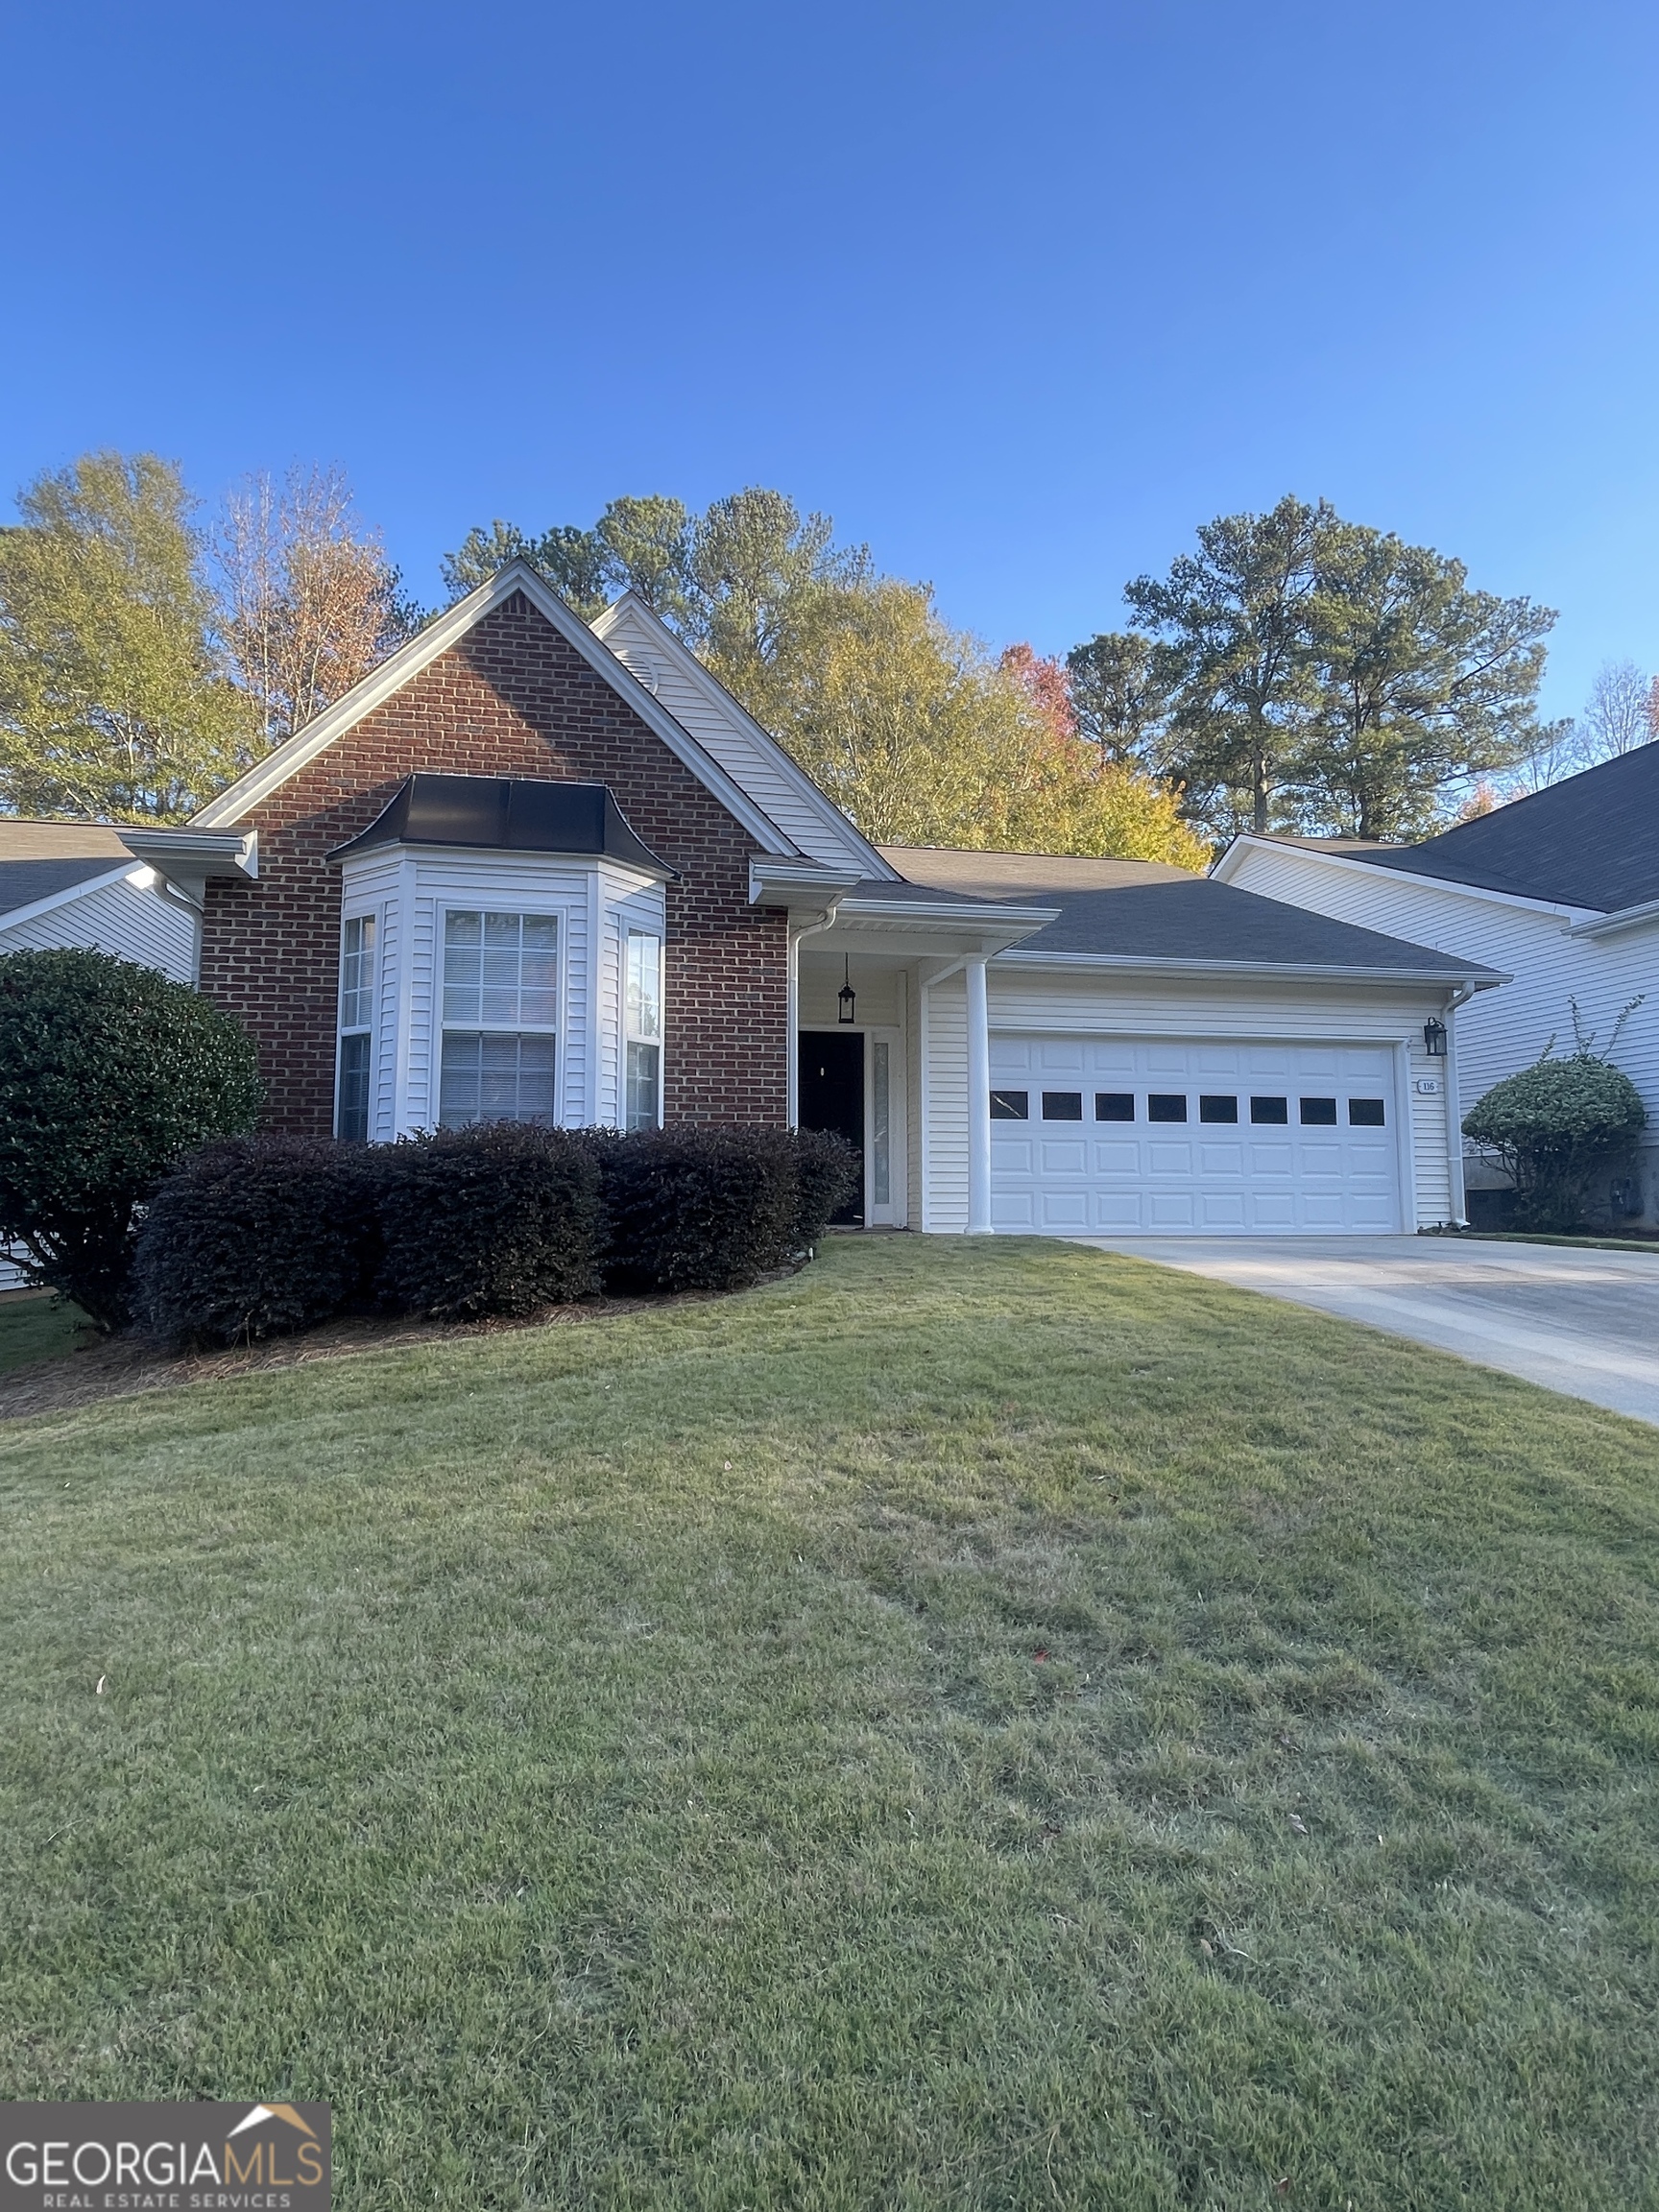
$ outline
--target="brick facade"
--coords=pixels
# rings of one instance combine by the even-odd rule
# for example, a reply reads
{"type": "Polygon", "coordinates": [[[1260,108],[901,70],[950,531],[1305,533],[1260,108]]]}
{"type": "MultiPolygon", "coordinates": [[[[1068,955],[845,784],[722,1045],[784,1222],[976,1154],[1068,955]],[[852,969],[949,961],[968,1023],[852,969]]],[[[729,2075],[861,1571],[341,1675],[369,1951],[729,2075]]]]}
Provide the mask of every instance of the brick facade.
{"type": "Polygon", "coordinates": [[[787,1109],[786,916],[748,903],[748,858],[759,849],[748,832],[523,595],[517,592],[239,821],[259,833],[259,881],[210,881],[203,931],[202,988],[255,1037],[267,1086],[267,1121],[283,1129],[326,1135],[332,1126],[342,876],[324,856],[373,822],[412,771],[607,782],[635,830],[681,878],[666,886],[664,1120],[783,1123],[787,1109]]]}

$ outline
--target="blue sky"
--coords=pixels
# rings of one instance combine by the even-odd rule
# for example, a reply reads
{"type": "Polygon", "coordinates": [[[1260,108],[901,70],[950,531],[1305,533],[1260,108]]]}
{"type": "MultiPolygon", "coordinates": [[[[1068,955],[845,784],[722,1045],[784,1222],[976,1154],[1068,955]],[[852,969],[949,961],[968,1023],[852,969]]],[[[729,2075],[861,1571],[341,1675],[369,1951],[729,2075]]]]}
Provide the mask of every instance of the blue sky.
{"type": "Polygon", "coordinates": [[[437,559],[474,520],[587,521],[617,492],[674,491],[692,504],[757,481],[829,512],[889,570],[932,579],[947,615],[998,642],[1026,636],[1046,651],[1120,621],[1123,580],[1166,565],[1204,517],[1298,493],[1464,558],[1477,584],[1559,607],[1547,703],[1571,712],[1604,657],[1659,666],[1659,12],[1648,0],[1142,0],[1142,4],[886,4],[570,7],[30,5],[9,0],[0,23],[7,98],[0,241],[0,488],[99,444],[170,453],[208,498],[250,468],[338,459],[419,595],[438,596],[437,559]]]}

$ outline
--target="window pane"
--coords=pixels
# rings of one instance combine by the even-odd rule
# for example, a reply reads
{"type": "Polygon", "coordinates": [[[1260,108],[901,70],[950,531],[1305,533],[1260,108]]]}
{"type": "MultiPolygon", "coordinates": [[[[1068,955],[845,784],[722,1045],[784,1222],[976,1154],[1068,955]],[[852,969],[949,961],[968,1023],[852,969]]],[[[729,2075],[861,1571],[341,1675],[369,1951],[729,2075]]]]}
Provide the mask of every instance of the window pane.
{"type": "Polygon", "coordinates": [[[1135,1094],[1131,1093],[1109,1093],[1095,1094],[1094,1110],[1096,1121],[1112,1121],[1132,1122],[1135,1118],[1135,1094]]]}
{"type": "Polygon", "coordinates": [[[872,1087],[873,1102],[872,1163],[873,1203],[879,1206],[890,1203],[891,1175],[890,1117],[890,1045],[878,1040],[873,1046],[872,1087]]]}
{"type": "Polygon", "coordinates": [[[557,1022],[557,917],[461,911],[445,916],[443,1006],[444,1022],[506,1031],[532,1026],[552,1028],[557,1022]]]}
{"type": "Polygon", "coordinates": [[[1333,1126],[1337,1122],[1336,1100],[1333,1097],[1303,1097],[1300,1101],[1300,1121],[1306,1125],[1333,1126]]]}
{"type": "Polygon", "coordinates": [[[372,1026],[375,918],[372,915],[349,919],[342,924],[341,1024],[343,1030],[372,1026]]]}
{"type": "Polygon", "coordinates": [[[632,931],[627,942],[626,993],[626,1029],[628,1036],[649,1041],[661,1037],[661,941],[654,935],[632,931]]]}
{"type": "Polygon", "coordinates": [[[625,1126],[630,1131],[658,1128],[659,1124],[659,1091],[660,1048],[657,1045],[631,1040],[626,1045],[626,1075],[625,1126]]]}
{"type": "Polygon", "coordinates": [[[439,1113],[440,1124],[450,1128],[480,1120],[516,1120],[553,1124],[556,1040],[548,1034],[510,1035],[446,1030],[442,1045],[439,1113]]]}
{"type": "Polygon", "coordinates": [[[1250,1104],[1250,1118],[1252,1123],[1281,1125],[1288,1123],[1287,1099],[1282,1096],[1252,1096],[1250,1104]]]}
{"type": "Polygon", "coordinates": [[[1350,1098],[1347,1117],[1351,1125],[1358,1126],[1379,1127],[1384,1125],[1384,1101],[1381,1098],[1350,1098]]]}
{"type": "Polygon", "coordinates": [[[342,1037],[336,1123],[338,1136],[344,1140],[366,1142],[369,1134],[369,1111],[371,1038],[367,1031],[342,1037]]]}
{"type": "Polygon", "coordinates": [[[1185,1094],[1150,1094],[1148,1100],[1148,1120],[1154,1122],[1185,1122],[1188,1118],[1188,1102],[1185,1094]]]}
{"type": "Polygon", "coordinates": [[[1204,1123],[1237,1123],[1238,1119],[1238,1100],[1236,1096],[1223,1094],[1200,1094],[1200,1121],[1204,1123]]]}
{"type": "Polygon", "coordinates": [[[1071,1092],[1045,1092],[1042,1095],[1044,1119],[1082,1120],[1082,1094],[1071,1092]]]}
{"type": "Polygon", "coordinates": [[[995,1120],[1023,1120],[1029,1118],[1029,1094],[1022,1090],[993,1090],[990,1094],[990,1119],[995,1120]]]}

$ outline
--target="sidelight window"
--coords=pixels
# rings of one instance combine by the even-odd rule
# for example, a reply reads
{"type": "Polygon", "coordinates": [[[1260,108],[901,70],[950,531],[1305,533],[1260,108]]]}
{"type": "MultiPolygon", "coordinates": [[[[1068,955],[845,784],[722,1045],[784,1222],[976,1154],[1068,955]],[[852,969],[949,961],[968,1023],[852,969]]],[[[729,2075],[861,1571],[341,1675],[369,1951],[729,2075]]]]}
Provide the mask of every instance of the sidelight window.
{"type": "Polygon", "coordinates": [[[439,1118],[445,1128],[504,1119],[551,1125],[555,1122],[558,923],[549,915],[451,910],[445,917],[439,1118]]]}
{"type": "Polygon", "coordinates": [[[625,1127],[631,1131],[658,1128],[661,1122],[661,942],[655,933],[630,932],[627,943],[625,1027],[625,1127]]]}
{"type": "Polygon", "coordinates": [[[350,918],[343,922],[340,997],[336,1131],[341,1139],[367,1142],[369,1123],[376,921],[373,914],[350,918]]]}

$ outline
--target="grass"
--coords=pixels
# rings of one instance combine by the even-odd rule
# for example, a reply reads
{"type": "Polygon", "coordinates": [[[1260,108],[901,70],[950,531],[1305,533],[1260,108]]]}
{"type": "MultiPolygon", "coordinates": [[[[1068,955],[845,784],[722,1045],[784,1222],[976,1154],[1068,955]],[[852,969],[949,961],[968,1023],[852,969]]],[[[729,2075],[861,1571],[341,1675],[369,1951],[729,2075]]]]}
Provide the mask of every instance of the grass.
{"type": "Polygon", "coordinates": [[[0,1375],[65,1354],[90,1338],[90,1328],[77,1308],[58,1304],[50,1291],[0,1294],[0,1375]]]}
{"type": "Polygon", "coordinates": [[[1190,1277],[1068,1246],[837,1239],[804,1276],[742,1298],[389,1353],[109,1404],[0,1431],[0,2090],[14,2097],[316,2096],[333,2101],[341,2207],[1028,2207],[1617,2208],[1657,2205],[1659,1433],[1440,1356],[1190,1277]]]}

